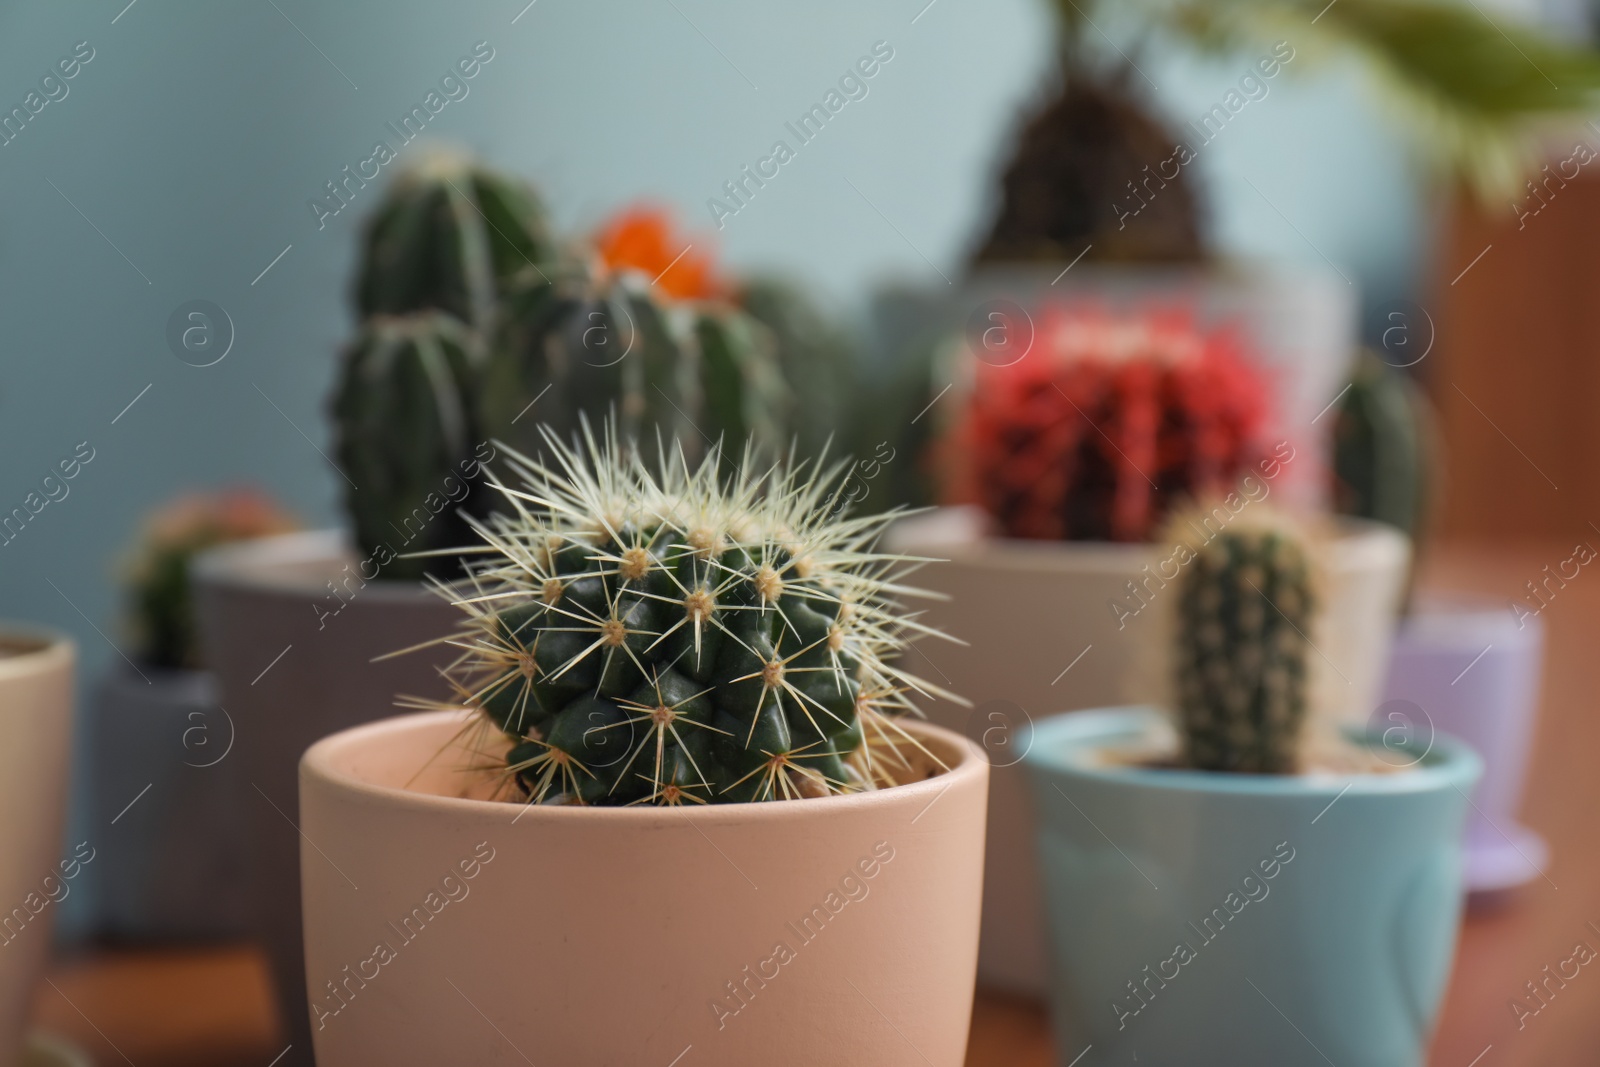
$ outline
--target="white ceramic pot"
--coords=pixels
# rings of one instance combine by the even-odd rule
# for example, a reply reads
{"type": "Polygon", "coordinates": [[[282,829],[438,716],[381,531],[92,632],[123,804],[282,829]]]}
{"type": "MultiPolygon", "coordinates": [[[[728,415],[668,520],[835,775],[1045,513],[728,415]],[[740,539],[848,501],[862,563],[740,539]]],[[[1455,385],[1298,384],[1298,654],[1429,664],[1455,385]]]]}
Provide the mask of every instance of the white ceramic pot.
{"type": "MultiPolygon", "coordinates": [[[[893,548],[949,560],[916,572],[917,584],[951,599],[929,604],[922,620],[968,643],[926,641],[914,646],[925,660],[918,672],[974,702],[971,710],[943,701],[930,706],[929,719],[979,740],[993,767],[985,864],[984,920],[979,967],[981,983],[1014,992],[1043,996],[1049,977],[1031,801],[1020,763],[1031,740],[1030,722],[1069,710],[1165,701],[1171,596],[1152,583],[1145,605],[1130,617],[1109,605],[1138,606],[1127,590],[1171,550],[1143,544],[1037,542],[985,538],[981,519],[971,509],[940,509],[898,524],[890,534],[893,548]]],[[[1324,613],[1312,638],[1321,654],[1311,657],[1312,683],[1316,712],[1325,722],[1364,725],[1375,707],[1410,552],[1405,537],[1380,524],[1351,522],[1327,547],[1324,613]]]]}
{"type": "Polygon", "coordinates": [[[952,769],[910,784],[871,793],[797,801],[676,808],[525,806],[481,800],[485,775],[461,770],[460,748],[432,761],[461,730],[462,716],[448,712],[398,718],[347,731],[314,745],[301,763],[305,937],[317,1060],[323,1067],[436,1067],[440,1064],[525,1063],[571,1065],[810,1065],[845,1062],[883,1067],[960,1067],[965,1057],[977,949],[987,767],[976,748],[947,731],[913,722],[909,728],[952,769]]]}
{"type": "Polygon", "coordinates": [[[117,825],[99,846],[93,869],[96,933],[123,940],[237,939],[246,933],[249,908],[239,780],[220,765],[231,756],[234,733],[230,715],[218,705],[213,677],[206,671],[144,668],[140,674],[118,659],[98,681],[87,714],[90,805],[95,825],[117,825]]]}
{"type": "Polygon", "coordinates": [[[301,1006],[306,1002],[298,885],[297,764],[306,747],[332,732],[394,714],[397,693],[439,698],[445,695],[435,669],[451,657],[444,649],[373,662],[374,658],[438,637],[455,629],[461,612],[416,582],[361,581],[356,556],[335,531],[288,534],[219,548],[195,561],[195,582],[204,658],[217,678],[219,701],[230,717],[237,738],[231,755],[208,771],[231,776],[242,799],[255,931],[268,950],[292,1048],[279,1067],[310,1063],[310,1035],[301,1006]]]}
{"type": "Polygon", "coordinates": [[[72,736],[74,647],[67,637],[48,632],[7,626],[0,630],[0,811],[8,815],[0,821],[0,1065],[18,1064],[23,1053],[23,1030],[37,980],[50,950],[55,914],[82,868],[75,860],[61,860],[69,754],[72,736]],[[62,862],[72,862],[70,878],[62,862]]]}
{"type": "Polygon", "coordinates": [[[1408,732],[1424,742],[1440,732],[1462,739],[1479,752],[1486,766],[1467,819],[1465,881],[1470,891],[1493,892],[1508,889],[1539,876],[1548,864],[1549,849],[1542,837],[1516,821],[1537,716],[1544,638],[1543,620],[1532,614],[1520,620],[1503,605],[1461,595],[1422,598],[1396,633],[1377,726],[1408,732]]]}

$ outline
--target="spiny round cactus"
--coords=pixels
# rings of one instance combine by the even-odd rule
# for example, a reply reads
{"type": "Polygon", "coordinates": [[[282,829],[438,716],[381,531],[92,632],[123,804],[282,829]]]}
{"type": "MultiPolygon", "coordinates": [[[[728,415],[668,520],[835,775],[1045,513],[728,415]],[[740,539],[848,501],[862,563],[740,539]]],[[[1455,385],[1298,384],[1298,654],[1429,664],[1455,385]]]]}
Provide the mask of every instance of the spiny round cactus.
{"type": "Polygon", "coordinates": [[[385,578],[421,578],[430,561],[405,555],[462,543],[471,533],[456,512],[470,492],[476,449],[483,440],[476,424],[475,399],[480,350],[475,333],[442,311],[410,315],[371,317],[344,353],[341,373],[332,405],[336,432],[335,457],[346,482],[346,502],[357,541],[365,556],[376,557],[385,578]]]}
{"type": "Polygon", "coordinates": [[[715,276],[708,256],[696,253],[692,242],[673,233],[663,212],[633,208],[606,226],[594,243],[594,253],[582,268],[526,286],[513,296],[487,372],[485,424],[496,438],[531,454],[541,449],[538,426],[547,424],[563,438],[571,437],[584,418],[596,423],[614,418],[624,438],[681,442],[691,455],[721,440],[780,444],[789,397],[768,330],[732,303],[729,286],[715,276]]]}
{"type": "Polygon", "coordinates": [[[778,463],[758,469],[755,452],[747,449],[735,475],[715,449],[694,466],[678,448],[650,467],[611,430],[598,441],[585,425],[581,449],[545,430],[545,461],[508,452],[516,484],[496,483],[507,510],[476,526],[482,540],[468,596],[458,587],[439,587],[467,613],[462,630],[449,639],[462,653],[448,670],[459,704],[477,710],[486,736],[510,739],[502,780],[529,801],[598,804],[666,804],[764,801],[868,790],[895,783],[902,745],[917,744],[892,716],[913,707],[913,695],[953,697],[890,662],[916,636],[933,633],[898,606],[912,591],[900,579],[923,560],[875,551],[875,540],[892,516],[839,517],[840,468],[778,463]]]}
{"type": "Polygon", "coordinates": [[[1227,491],[1261,454],[1268,395],[1262,377],[1248,361],[1240,337],[1228,330],[1205,330],[1184,312],[1111,313],[1098,309],[1051,305],[1034,314],[1035,337],[1028,352],[1004,366],[978,363],[965,423],[954,440],[953,465],[965,466],[968,484],[957,491],[981,504],[1009,536],[1040,539],[1146,541],[1179,501],[1227,491]]]}
{"type": "Polygon", "coordinates": [[[1186,763],[1203,770],[1257,773],[1290,773],[1296,769],[1308,702],[1309,631],[1316,604],[1311,559],[1305,544],[1284,521],[1271,514],[1230,516],[1227,508],[1184,515],[1173,524],[1183,571],[1177,592],[1175,666],[1176,704],[1186,763]]]}
{"type": "Polygon", "coordinates": [[[434,309],[447,311],[486,336],[495,327],[501,299],[513,287],[554,274],[555,242],[548,233],[544,209],[531,186],[452,154],[437,152],[396,178],[365,230],[356,295],[360,315],[399,314],[434,309]]]}

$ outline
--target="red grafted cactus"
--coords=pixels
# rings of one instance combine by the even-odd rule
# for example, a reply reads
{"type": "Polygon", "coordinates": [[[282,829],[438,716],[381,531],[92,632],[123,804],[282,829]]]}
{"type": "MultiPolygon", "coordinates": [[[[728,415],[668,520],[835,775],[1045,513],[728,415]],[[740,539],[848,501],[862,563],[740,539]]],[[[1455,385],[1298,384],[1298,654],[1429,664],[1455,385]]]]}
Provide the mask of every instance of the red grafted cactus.
{"type": "Polygon", "coordinates": [[[964,447],[965,497],[984,506],[1008,536],[1031,539],[1146,541],[1179,501],[1229,491],[1262,453],[1260,435],[1268,408],[1267,383],[1249,360],[1242,339],[1231,329],[1205,329],[1186,311],[1111,312],[1100,308],[1050,306],[1034,314],[1035,341],[1024,357],[1005,367],[980,363],[959,441],[964,447]]]}

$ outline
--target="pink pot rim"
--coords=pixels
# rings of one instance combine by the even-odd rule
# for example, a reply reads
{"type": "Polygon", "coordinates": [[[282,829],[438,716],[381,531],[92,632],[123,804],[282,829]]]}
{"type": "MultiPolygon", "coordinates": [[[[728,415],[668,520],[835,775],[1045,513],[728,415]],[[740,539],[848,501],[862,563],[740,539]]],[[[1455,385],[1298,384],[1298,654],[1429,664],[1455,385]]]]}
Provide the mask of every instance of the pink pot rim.
{"type": "MultiPolygon", "coordinates": [[[[440,711],[396,716],[357,726],[323,738],[308,749],[300,761],[301,781],[314,780],[377,804],[421,811],[452,811],[484,818],[512,816],[511,821],[588,820],[623,826],[646,825],[683,816],[662,806],[604,806],[528,805],[434,794],[372,782],[349,770],[345,759],[359,749],[401,735],[430,730],[446,724],[463,725],[471,718],[470,712],[440,711]]],[[[922,742],[934,741],[939,758],[952,765],[948,771],[923,780],[886,789],[829,797],[770,802],[695,805],[692,814],[696,826],[803,821],[822,815],[903,806],[930,807],[946,790],[972,782],[985,797],[988,766],[978,746],[961,734],[920,720],[902,718],[899,723],[922,742]]]]}

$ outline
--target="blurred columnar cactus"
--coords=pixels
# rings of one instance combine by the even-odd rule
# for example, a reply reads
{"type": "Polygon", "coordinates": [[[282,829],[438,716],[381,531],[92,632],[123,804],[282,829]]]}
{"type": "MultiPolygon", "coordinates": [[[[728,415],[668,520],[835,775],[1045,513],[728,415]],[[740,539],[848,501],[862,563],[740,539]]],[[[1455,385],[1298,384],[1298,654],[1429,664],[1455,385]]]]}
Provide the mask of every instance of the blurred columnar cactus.
{"type": "Polygon", "coordinates": [[[457,511],[473,512],[483,497],[457,497],[451,487],[501,440],[534,455],[546,449],[541,427],[573,441],[583,420],[614,420],[621,438],[684,448],[692,458],[720,443],[786,446],[794,407],[779,358],[780,345],[800,336],[775,332],[739,306],[737,290],[717,275],[711,258],[673,230],[664,211],[632,208],[605,226],[588,248],[563,254],[547,232],[543,208],[531,187],[453,156],[437,156],[397,179],[366,230],[356,292],[362,332],[346,351],[333,405],[340,467],[349,482],[347,504],[363,554],[380,559],[386,576],[407,578],[460,567],[393,557],[462,543],[468,531],[457,511]]]}
{"type": "Polygon", "coordinates": [[[363,317],[381,314],[395,315],[431,309],[446,311],[486,335],[495,328],[504,294],[555,274],[556,245],[547,228],[545,212],[534,190],[525,183],[481,167],[461,156],[439,152],[397,177],[364,232],[356,292],[357,311],[363,317]]]}
{"type": "Polygon", "coordinates": [[[624,439],[679,441],[694,455],[715,442],[780,444],[790,405],[772,333],[736,305],[732,287],[717,275],[710,256],[696,252],[692,241],[673,231],[666,211],[639,206],[622,212],[602,228],[581,273],[530,284],[512,298],[504,329],[493,350],[486,393],[486,424],[494,436],[530,453],[542,448],[538,428],[544,424],[570,440],[584,418],[597,423],[612,417],[624,439]],[[527,403],[536,404],[525,419],[527,403]]]}
{"type": "Polygon", "coordinates": [[[342,375],[331,407],[336,424],[335,459],[347,482],[346,503],[358,543],[369,556],[375,555],[385,577],[420,579],[430,561],[400,555],[444,548],[465,542],[469,530],[457,512],[473,489],[474,455],[482,438],[475,406],[483,354],[477,334],[457,319],[439,310],[369,318],[344,354],[342,375]]]}
{"type": "Polygon", "coordinates": [[[1426,518],[1432,451],[1430,411],[1420,389],[1403,372],[1383,362],[1376,354],[1364,350],[1358,357],[1355,372],[1339,406],[1333,432],[1334,504],[1341,513],[1381,521],[1399,528],[1415,541],[1426,518]]]}
{"type": "Polygon", "coordinates": [[[1187,313],[1113,314],[1099,310],[1050,306],[1035,314],[1036,332],[1032,349],[1007,366],[977,362],[965,421],[947,447],[954,466],[965,467],[965,484],[956,492],[983,505],[1008,536],[1040,539],[1146,541],[1179,501],[1228,491],[1261,455],[1260,435],[1267,410],[1267,389],[1234,332],[1202,329],[1187,313]]]}
{"type": "Polygon", "coordinates": [[[1207,525],[1213,513],[1197,512],[1172,524],[1184,569],[1179,579],[1174,657],[1176,705],[1186,764],[1202,770],[1254,773],[1290,773],[1296,771],[1308,702],[1308,636],[1316,603],[1310,555],[1303,540],[1285,522],[1270,513],[1241,514],[1218,532],[1207,525]]]}
{"type": "Polygon", "coordinates": [[[929,632],[901,609],[903,574],[920,561],[874,551],[876,537],[893,516],[841,517],[829,506],[842,488],[838,467],[761,463],[749,449],[733,480],[715,449],[693,465],[679,448],[650,466],[612,432],[598,442],[585,426],[581,450],[546,431],[544,460],[513,454],[506,462],[516,481],[501,487],[507,508],[476,527],[485,545],[471,567],[475,593],[440,589],[467,613],[463,630],[448,640],[463,652],[449,670],[459,704],[479,711],[485,738],[510,740],[502,781],[516,795],[538,803],[665,804],[764,801],[868,790],[893,783],[911,739],[892,715],[913,708],[912,695],[948,695],[890,662],[915,637],[929,632]]]}

